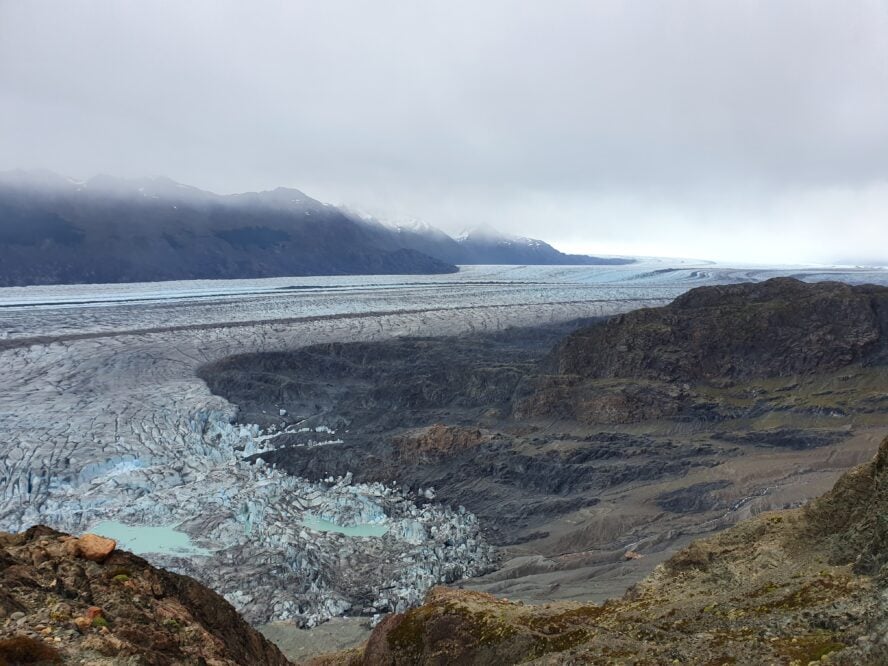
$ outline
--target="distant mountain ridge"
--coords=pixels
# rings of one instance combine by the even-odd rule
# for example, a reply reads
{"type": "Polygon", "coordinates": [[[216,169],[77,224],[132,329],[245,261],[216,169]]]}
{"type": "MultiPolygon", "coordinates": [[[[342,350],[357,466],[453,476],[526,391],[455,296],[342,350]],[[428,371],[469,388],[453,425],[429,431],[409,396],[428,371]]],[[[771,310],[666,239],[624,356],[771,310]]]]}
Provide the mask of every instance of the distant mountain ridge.
{"type": "Polygon", "coordinates": [[[268,192],[223,196],[185,186],[165,178],[126,180],[101,175],[81,183],[44,172],[32,173],[15,172],[0,176],[0,286],[67,283],[99,283],[228,278],[255,278],[298,275],[447,273],[458,270],[453,265],[397,244],[390,234],[382,234],[347,217],[335,207],[325,205],[296,190],[281,188],[268,192]]]}
{"type": "Polygon", "coordinates": [[[455,272],[457,263],[525,264],[624,263],[632,260],[602,260],[563,254],[541,241],[483,237],[455,240],[431,226],[389,227],[316,200],[295,189],[280,187],[270,191],[225,195],[204,191],[163,177],[124,179],[101,175],[81,182],[46,171],[15,171],[0,173],[0,287],[36,284],[105,283],[197,279],[252,278],[287,276],[362,274],[429,274],[455,272]]]}
{"type": "Polygon", "coordinates": [[[619,265],[635,262],[631,259],[614,257],[610,258],[563,253],[541,240],[523,237],[508,236],[488,227],[478,227],[457,236],[456,240],[462,250],[462,260],[456,263],[473,264],[517,264],[574,265],[619,265]]]}
{"type": "MultiPolygon", "coordinates": [[[[387,227],[395,232],[405,247],[418,250],[447,262],[463,265],[514,265],[518,264],[541,265],[621,265],[635,263],[635,259],[622,257],[602,257],[562,253],[542,240],[505,234],[488,226],[478,226],[453,237],[426,223],[418,221],[411,224],[387,227]]],[[[386,227],[383,223],[371,218],[361,218],[366,222],[386,227]]]]}

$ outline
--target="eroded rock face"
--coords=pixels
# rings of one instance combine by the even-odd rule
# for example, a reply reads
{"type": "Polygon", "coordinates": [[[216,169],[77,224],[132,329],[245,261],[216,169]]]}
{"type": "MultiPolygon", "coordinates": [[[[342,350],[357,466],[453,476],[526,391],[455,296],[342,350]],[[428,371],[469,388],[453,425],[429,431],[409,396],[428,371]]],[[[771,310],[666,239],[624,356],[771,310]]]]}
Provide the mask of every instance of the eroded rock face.
{"type": "Polygon", "coordinates": [[[572,334],[562,343],[550,359],[550,365],[558,374],[594,378],[642,378],[672,382],[720,378],[774,377],[830,371],[858,361],[883,355],[888,347],[888,287],[852,286],[836,282],[806,283],[790,278],[776,278],[759,283],[704,287],[691,290],[665,307],[637,310],[572,334]]]}
{"type": "Polygon", "coordinates": [[[694,395],[688,388],[679,385],[629,380],[614,380],[602,382],[584,382],[579,376],[544,376],[534,379],[534,388],[527,396],[517,399],[513,408],[513,416],[522,419],[549,418],[553,417],[577,421],[584,424],[615,425],[676,416],[692,407],[694,395]]]}
{"type": "Polygon", "coordinates": [[[0,662],[18,642],[33,650],[46,645],[62,663],[81,663],[82,658],[97,666],[125,663],[160,665],[188,663],[285,665],[289,663],[279,650],[251,627],[237,613],[234,608],[219,595],[190,578],[153,567],[144,560],[129,553],[113,549],[99,562],[84,556],[107,550],[107,544],[96,542],[101,537],[77,539],[38,525],[20,534],[0,533],[0,662]],[[81,556],[71,557],[69,543],[77,543],[81,556]]]}
{"type": "Polygon", "coordinates": [[[690,470],[711,465],[715,451],[707,446],[692,445],[648,437],[610,433],[590,435],[554,446],[549,438],[517,437],[502,433],[487,433],[481,430],[443,427],[433,429],[440,435],[431,439],[413,435],[386,439],[360,440],[329,446],[307,447],[284,447],[262,454],[264,459],[292,475],[307,478],[354,468],[356,480],[380,479],[407,487],[420,496],[431,489],[435,500],[463,506],[480,519],[487,540],[500,545],[514,543],[526,531],[539,531],[551,519],[596,505],[603,490],[621,484],[682,476],[690,470]]]}
{"type": "Polygon", "coordinates": [[[806,507],[805,516],[808,527],[807,536],[811,539],[823,538],[829,549],[829,558],[833,563],[851,564],[857,573],[869,575],[879,575],[884,582],[888,576],[888,440],[885,440],[872,463],[852,470],[841,478],[834,489],[806,507]]]}
{"type": "Polygon", "coordinates": [[[433,460],[437,458],[457,455],[482,443],[490,440],[490,435],[483,433],[480,429],[449,426],[440,423],[427,428],[406,433],[393,441],[398,455],[405,459],[433,460]]]}

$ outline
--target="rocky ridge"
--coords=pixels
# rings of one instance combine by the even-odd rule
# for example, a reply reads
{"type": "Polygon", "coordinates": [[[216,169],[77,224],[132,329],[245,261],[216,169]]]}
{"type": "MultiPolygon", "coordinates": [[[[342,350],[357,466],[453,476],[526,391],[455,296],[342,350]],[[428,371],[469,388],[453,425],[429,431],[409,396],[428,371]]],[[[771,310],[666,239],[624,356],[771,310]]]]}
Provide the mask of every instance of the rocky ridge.
{"type": "Polygon", "coordinates": [[[884,366],[888,359],[888,288],[871,285],[853,286],[836,282],[807,283],[791,278],[774,278],[763,282],[694,288],[664,307],[639,309],[572,333],[551,352],[527,390],[514,403],[514,414],[522,418],[556,417],[601,424],[631,423],[660,418],[714,421],[730,416],[713,392],[764,380],[829,374],[854,365],[867,367],[884,366]]]}
{"type": "Polygon", "coordinates": [[[25,664],[88,663],[94,666],[125,664],[168,666],[176,664],[208,664],[239,666],[246,664],[282,666],[290,663],[275,646],[247,624],[222,597],[192,579],[157,568],[137,556],[117,549],[92,534],[77,538],[39,525],[19,534],[0,533],[0,665],[25,664]]]}
{"type": "Polygon", "coordinates": [[[590,327],[572,334],[554,352],[548,362],[558,375],[576,375],[587,379],[628,378],[682,382],[718,379],[742,380],[757,377],[779,377],[832,371],[858,361],[884,360],[888,345],[888,288],[873,285],[853,286],[837,282],[806,283],[792,278],[775,278],[759,283],[694,288],[664,307],[639,309],[613,318],[602,325],[590,327]]]}

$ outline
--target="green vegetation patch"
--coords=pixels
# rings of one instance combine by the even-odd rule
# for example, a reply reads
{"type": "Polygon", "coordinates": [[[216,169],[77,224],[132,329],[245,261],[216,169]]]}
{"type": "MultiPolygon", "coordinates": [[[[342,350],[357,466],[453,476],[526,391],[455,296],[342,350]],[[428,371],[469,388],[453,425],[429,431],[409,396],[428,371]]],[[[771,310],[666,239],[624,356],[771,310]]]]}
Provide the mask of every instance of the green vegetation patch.
{"type": "Polygon", "coordinates": [[[786,611],[799,610],[827,603],[835,599],[846,597],[852,593],[853,584],[850,580],[843,578],[837,578],[830,576],[823,576],[815,579],[789,594],[771,602],[759,606],[754,610],[760,613],[767,613],[775,611],[786,611]]]}
{"type": "Polygon", "coordinates": [[[843,649],[848,646],[836,640],[832,634],[826,633],[817,633],[782,639],[775,643],[775,651],[779,654],[792,662],[798,662],[806,664],[812,661],[818,661],[824,656],[843,649]]]}

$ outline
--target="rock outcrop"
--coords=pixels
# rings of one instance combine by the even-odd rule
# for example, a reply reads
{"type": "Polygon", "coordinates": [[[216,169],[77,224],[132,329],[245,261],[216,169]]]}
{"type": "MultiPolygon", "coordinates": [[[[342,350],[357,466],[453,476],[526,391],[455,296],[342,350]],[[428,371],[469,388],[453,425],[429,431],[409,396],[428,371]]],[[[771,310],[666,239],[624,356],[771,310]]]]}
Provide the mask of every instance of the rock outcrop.
{"type": "Polygon", "coordinates": [[[836,282],[807,283],[791,278],[774,278],[764,282],[696,288],[679,297],[668,306],[636,310],[570,335],[550,357],[550,367],[559,375],[577,376],[585,379],[630,378],[678,382],[728,378],[779,377],[835,370],[858,361],[883,358],[888,348],[888,288],[876,286],[853,286],[836,282]]]}
{"type": "Polygon", "coordinates": [[[225,599],[192,579],[153,567],[141,558],[113,548],[100,558],[94,556],[107,550],[109,540],[89,536],[78,539],[38,525],[20,534],[0,533],[0,664],[40,663],[141,664],[151,665],[212,664],[239,666],[245,664],[284,665],[289,663],[279,650],[245,622],[225,599]]]}
{"type": "Polygon", "coordinates": [[[79,538],[74,538],[66,542],[66,549],[68,553],[95,562],[102,562],[116,549],[116,543],[114,540],[92,534],[85,534],[79,538]]]}
{"type": "Polygon", "coordinates": [[[483,433],[480,429],[449,426],[439,423],[429,427],[406,433],[394,439],[393,443],[398,456],[408,461],[430,462],[436,459],[458,455],[483,443],[490,440],[490,436],[483,433]]]}
{"type": "Polygon", "coordinates": [[[836,282],[807,283],[791,278],[774,278],[763,282],[701,287],[689,291],[666,306],[636,310],[574,332],[557,345],[540,367],[539,375],[527,381],[513,403],[513,413],[520,418],[566,418],[590,424],[622,424],[665,418],[711,420],[723,417],[705,395],[701,397],[701,387],[725,387],[767,379],[802,377],[839,371],[853,365],[884,365],[888,360],[888,288],[870,285],[854,286],[836,282]]]}

